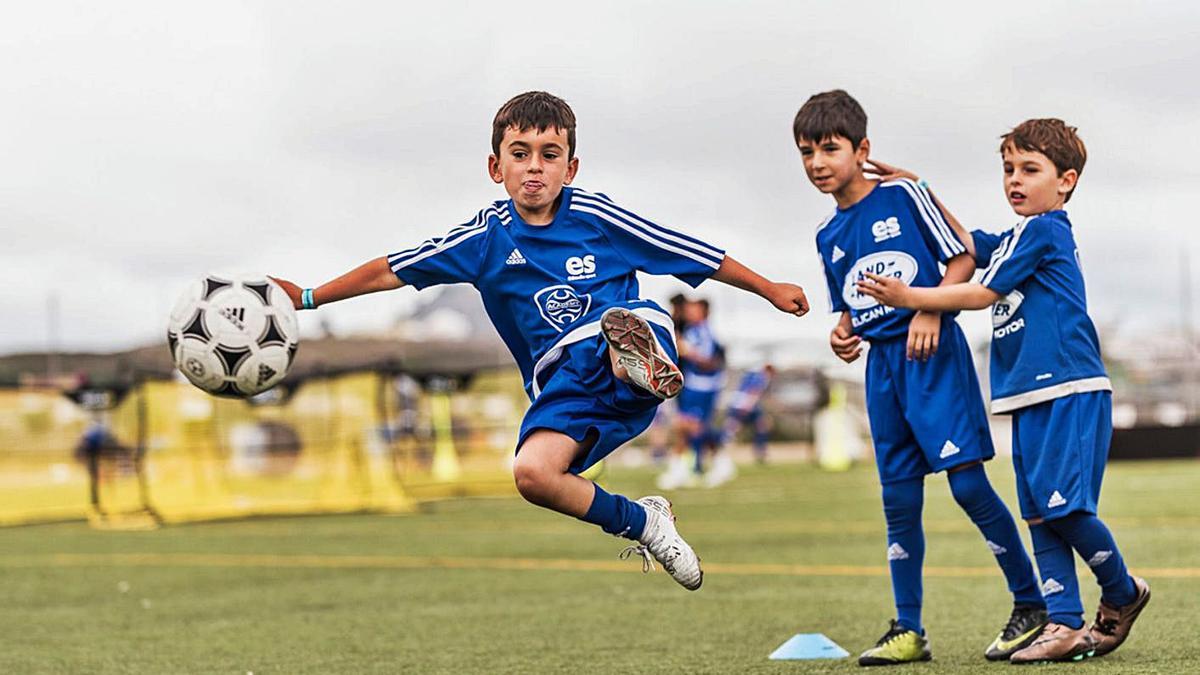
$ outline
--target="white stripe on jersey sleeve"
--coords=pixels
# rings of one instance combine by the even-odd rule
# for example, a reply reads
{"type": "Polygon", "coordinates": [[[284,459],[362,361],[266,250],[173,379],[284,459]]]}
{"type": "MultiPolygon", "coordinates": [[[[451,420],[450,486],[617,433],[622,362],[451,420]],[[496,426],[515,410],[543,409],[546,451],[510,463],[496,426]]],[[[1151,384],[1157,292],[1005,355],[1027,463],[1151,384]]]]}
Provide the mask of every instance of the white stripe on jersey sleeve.
{"type": "Polygon", "coordinates": [[[473,222],[456,227],[444,236],[427,240],[418,246],[389,256],[388,261],[393,272],[397,271],[428,258],[438,253],[448,250],[477,235],[486,232],[488,228],[488,221],[492,215],[500,219],[500,214],[495,207],[487,207],[478,214],[473,222]]]}
{"type": "Polygon", "coordinates": [[[929,192],[918,184],[909,181],[919,198],[924,203],[928,213],[932,216],[935,223],[946,237],[952,248],[956,250],[960,254],[966,252],[966,248],[947,221],[942,212],[937,206],[929,192]]]}
{"type": "Polygon", "coordinates": [[[949,258],[964,252],[965,248],[941,218],[940,210],[935,208],[933,217],[918,193],[918,187],[907,179],[900,179],[881,183],[881,187],[901,187],[909,196],[913,202],[927,227],[945,257],[949,258]]]}
{"type": "MultiPolygon", "coordinates": [[[[713,267],[718,267],[724,258],[724,254],[702,242],[670,231],[640,217],[608,200],[582,190],[576,189],[573,194],[571,208],[575,209],[576,205],[604,211],[608,215],[621,221],[624,229],[661,248],[667,248],[667,242],[672,242],[698,255],[707,257],[717,264],[713,267]]],[[[593,215],[602,215],[592,210],[593,215]]]]}
{"type": "Polygon", "coordinates": [[[988,267],[984,272],[980,281],[981,285],[988,286],[994,278],[1000,268],[1012,255],[1015,250],[1020,237],[1030,219],[1028,217],[1014,228],[1013,233],[994,253],[988,267]]]}

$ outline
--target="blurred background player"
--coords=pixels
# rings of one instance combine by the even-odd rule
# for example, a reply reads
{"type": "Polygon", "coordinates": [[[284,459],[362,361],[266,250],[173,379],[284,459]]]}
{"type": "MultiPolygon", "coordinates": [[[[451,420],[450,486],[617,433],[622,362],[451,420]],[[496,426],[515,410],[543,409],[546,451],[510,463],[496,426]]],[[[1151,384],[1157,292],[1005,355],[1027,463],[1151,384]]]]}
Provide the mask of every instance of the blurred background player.
{"type": "Polygon", "coordinates": [[[713,433],[712,424],[717,399],[724,381],[725,359],[724,349],[716,339],[709,324],[710,303],[705,299],[686,301],[683,306],[683,329],[680,342],[680,367],[684,377],[683,388],[678,399],[677,433],[674,454],[665,473],[658,480],[659,489],[667,490],[698,484],[703,471],[706,449],[712,446],[713,433]]]}
{"type": "Polygon", "coordinates": [[[752,429],[752,445],[755,461],[761,464],[767,461],[767,445],[771,422],[763,406],[765,396],[774,378],[775,368],[769,363],[760,368],[748,371],[744,374],[727,407],[718,451],[714,457],[709,482],[723,483],[736,476],[736,469],[727,449],[734,441],[740,430],[748,426],[752,429]]]}

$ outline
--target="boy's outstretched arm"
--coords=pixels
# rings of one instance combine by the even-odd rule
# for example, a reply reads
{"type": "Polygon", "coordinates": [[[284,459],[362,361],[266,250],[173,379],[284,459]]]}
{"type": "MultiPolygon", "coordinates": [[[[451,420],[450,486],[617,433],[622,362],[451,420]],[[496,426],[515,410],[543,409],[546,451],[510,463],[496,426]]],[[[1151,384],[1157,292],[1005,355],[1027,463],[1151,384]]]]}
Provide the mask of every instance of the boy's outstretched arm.
{"type": "Polygon", "coordinates": [[[962,283],[930,288],[912,288],[900,279],[880,276],[867,273],[867,279],[857,282],[857,290],[874,298],[881,303],[889,306],[929,311],[944,311],[984,309],[1002,298],[998,293],[978,283],[962,283]]]}
{"type": "Polygon", "coordinates": [[[773,304],[779,310],[799,316],[806,314],[809,310],[809,304],[802,287],[784,282],[773,282],[768,280],[726,254],[717,271],[710,278],[759,295],[773,304]]]}
{"type": "MultiPolygon", "coordinates": [[[[386,257],[380,257],[369,261],[346,273],[320,286],[313,289],[313,305],[317,306],[366,294],[403,287],[404,283],[393,273],[386,257]]],[[[282,287],[291,299],[296,309],[301,309],[303,289],[294,283],[280,278],[270,277],[282,287]]]]}

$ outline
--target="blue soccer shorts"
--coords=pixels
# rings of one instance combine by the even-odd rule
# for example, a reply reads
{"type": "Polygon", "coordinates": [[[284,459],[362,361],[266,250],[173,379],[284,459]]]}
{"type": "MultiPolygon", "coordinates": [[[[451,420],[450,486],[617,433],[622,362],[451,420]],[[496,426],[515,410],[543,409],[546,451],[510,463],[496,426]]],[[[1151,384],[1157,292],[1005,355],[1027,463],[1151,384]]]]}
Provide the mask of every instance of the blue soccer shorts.
{"type": "Polygon", "coordinates": [[[1073,394],[1016,410],[1013,414],[1013,459],[1021,516],[1026,519],[1041,518],[1049,521],[1076,512],[1097,513],[1098,501],[1112,434],[1112,414],[1111,391],[1097,391],[1073,394]]]}
{"type": "Polygon", "coordinates": [[[938,351],[926,361],[906,359],[906,337],[870,343],[866,373],[866,400],[877,467],[882,484],[905,481],[994,457],[995,453],[988,426],[987,415],[969,346],[958,324],[950,317],[943,317],[938,351]]]}
{"type": "MultiPolygon", "coordinates": [[[[599,335],[565,346],[563,356],[539,378],[540,390],[522,420],[517,447],[518,452],[531,433],[538,429],[547,429],[566,434],[578,442],[596,440],[587,451],[577,456],[570,466],[570,473],[581,473],[645,431],[652,422],[661,399],[637,387],[618,380],[612,372],[607,343],[599,335]]],[[[668,329],[651,320],[650,325],[661,348],[670,360],[677,362],[678,357],[672,335],[668,329]]]]}

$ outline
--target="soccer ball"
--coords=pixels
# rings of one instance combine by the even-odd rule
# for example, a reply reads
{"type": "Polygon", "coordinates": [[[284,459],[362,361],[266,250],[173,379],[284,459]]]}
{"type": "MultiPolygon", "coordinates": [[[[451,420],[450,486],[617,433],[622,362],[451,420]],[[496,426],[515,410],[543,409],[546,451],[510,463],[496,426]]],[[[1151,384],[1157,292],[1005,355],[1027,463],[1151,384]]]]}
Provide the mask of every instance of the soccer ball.
{"type": "Polygon", "coordinates": [[[282,288],[268,278],[249,275],[210,275],[191,284],[176,303],[171,313],[167,334],[168,344],[175,365],[192,384],[213,395],[242,398],[252,396],[273,387],[282,380],[293,362],[298,345],[298,324],[293,304],[282,288]]]}

